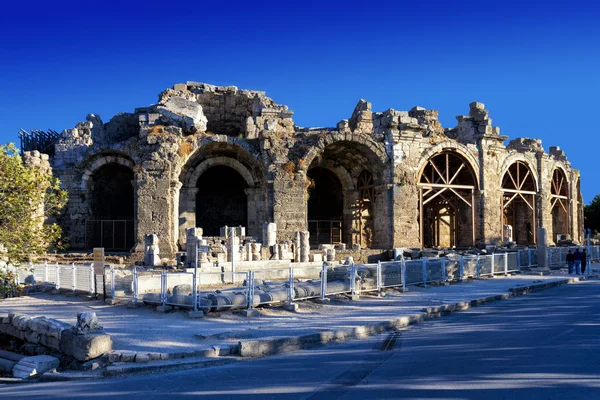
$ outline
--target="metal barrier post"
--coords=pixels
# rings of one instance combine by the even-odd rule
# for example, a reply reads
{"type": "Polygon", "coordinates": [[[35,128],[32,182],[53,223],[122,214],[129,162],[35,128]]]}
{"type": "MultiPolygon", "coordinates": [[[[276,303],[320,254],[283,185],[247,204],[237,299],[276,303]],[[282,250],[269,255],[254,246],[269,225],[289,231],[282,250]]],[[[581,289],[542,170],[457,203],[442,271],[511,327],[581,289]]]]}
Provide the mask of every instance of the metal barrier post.
{"type": "Polygon", "coordinates": [[[401,262],[401,269],[402,291],[405,292],[406,290],[406,263],[404,257],[402,257],[401,262]]]}
{"type": "Polygon", "coordinates": [[[294,294],[294,275],[293,268],[291,265],[289,268],[289,304],[291,305],[293,304],[294,294]]]}
{"type": "Polygon", "coordinates": [[[506,277],[508,274],[508,253],[504,253],[504,273],[506,277]]]}
{"type": "Polygon", "coordinates": [[[376,271],[376,275],[377,291],[378,295],[381,295],[382,284],[382,280],[381,261],[379,260],[378,259],[376,271]]]}
{"type": "Polygon", "coordinates": [[[521,272],[520,271],[521,257],[521,253],[518,249],[517,252],[517,271],[521,272]]]}
{"type": "MultiPolygon", "coordinates": [[[[193,311],[197,313],[197,303],[198,299],[197,292],[197,284],[198,262],[198,239],[194,237],[195,245],[195,260],[194,264],[193,281],[192,291],[193,301],[193,311]]],[[[232,283],[233,281],[233,275],[232,277],[232,283]]]]}
{"type": "MultiPolygon", "coordinates": [[[[17,286],[20,285],[19,269],[18,266],[15,266],[15,282],[17,286]]],[[[8,266],[7,267],[8,269],[8,266]]]]}
{"type": "Polygon", "coordinates": [[[461,282],[464,278],[464,256],[462,255],[460,256],[459,269],[459,279],[461,282]]]}
{"type": "MultiPolygon", "coordinates": [[[[480,257],[478,254],[476,257],[476,277],[480,278],[480,257]]],[[[493,262],[493,258],[492,256],[492,260],[493,262]]]]}
{"type": "Polygon", "coordinates": [[[72,277],[71,275],[72,281],[72,290],[74,294],[76,290],[76,270],[75,265],[73,262],[71,266],[72,272],[72,277]]]}
{"type": "Polygon", "coordinates": [[[133,275],[133,302],[136,303],[137,303],[138,299],[138,280],[137,267],[134,265],[132,273],[133,275]]]}
{"type": "Polygon", "coordinates": [[[93,266],[94,265],[90,265],[89,267],[90,281],[90,295],[95,295],[95,289],[96,289],[94,284],[95,280],[95,274],[93,266]]]}
{"type": "Polygon", "coordinates": [[[446,261],[445,257],[442,257],[441,261],[442,275],[442,281],[445,282],[447,281],[446,265],[446,261]]]}
{"type": "Polygon", "coordinates": [[[325,301],[326,296],[327,284],[327,263],[323,262],[322,266],[321,277],[321,300],[325,301]]]}
{"type": "Polygon", "coordinates": [[[60,289],[60,271],[58,263],[55,264],[56,274],[56,280],[55,289],[58,290],[60,289]]]}
{"type": "Polygon", "coordinates": [[[526,249],[528,250],[528,267],[531,268],[532,266],[532,253],[531,248],[526,249]]]}
{"type": "Polygon", "coordinates": [[[351,295],[354,296],[355,294],[355,264],[353,263],[351,264],[350,273],[351,279],[350,283],[351,295]]]}
{"type": "Polygon", "coordinates": [[[495,270],[495,255],[493,254],[491,254],[491,275],[494,276],[495,270]]]}
{"type": "Polygon", "coordinates": [[[255,289],[254,282],[255,277],[254,275],[254,271],[249,271],[248,276],[249,287],[248,288],[248,294],[249,299],[248,304],[248,308],[250,311],[253,307],[254,297],[254,287],[255,289]]]}
{"type": "Polygon", "coordinates": [[[422,261],[422,273],[423,283],[425,287],[427,283],[427,270],[426,272],[427,264],[427,258],[423,258],[422,261]]]}
{"type": "Polygon", "coordinates": [[[164,308],[166,306],[167,296],[166,290],[167,284],[167,280],[166,271],[164,268],[161,273],[161,303],[164,308]]]}
{"type": "Polygon", "coordinates": [[[111,285],[111,288],[110,286],[111,292],[111,298],[114,299],[115,299],[115,277],[114,266],[110,264],[111,285]]]}

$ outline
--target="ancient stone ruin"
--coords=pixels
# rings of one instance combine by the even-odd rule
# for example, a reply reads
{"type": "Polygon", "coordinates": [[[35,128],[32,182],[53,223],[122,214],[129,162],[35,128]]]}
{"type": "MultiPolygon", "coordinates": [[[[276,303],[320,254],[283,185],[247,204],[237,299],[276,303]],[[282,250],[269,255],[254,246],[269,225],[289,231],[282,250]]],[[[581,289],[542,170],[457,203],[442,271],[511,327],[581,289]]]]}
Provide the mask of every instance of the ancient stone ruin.
{"type": "MultiPolygon", "coordinates": [[[[262,92],[187,81],[160,93],[157,104],[116,115],[106,123],[93,113],[75,127],[61,132],[44,155],[36,151],[25,152],[25,161],[52,170],[69,193],[69,203],[60,221],[73,249],[103,247],[110,251],[138,251],[152,258],[169,257],[184,249],[190,237],[194,245],[220,247],[226,260],[284,259],[309,261],[310,250],[321,246],[326,259],[334,256],[336,248],[361,249],[387,249],[403,247],[448,247],[465,248],[510,241],[522,246],[536,244],[538,226],[547,229],[549,242],[555,242],[560,234],[581,241],[583,203],[580,192],[580,176],[557,146],[545,153],[540,140],[523,138],[508,140],[493,123],[482,103],[471,103],[468,115],[457,117],[457,126],[444,129],[438,119],[438,111],[415,107],[409,111],[373,111],[370,103],[361,99],[348,120],[342,120],[333,128],[304,128],[295,125],[292,111],[269,98],[262,92]],[[239,227],[232,240],[224,227],[239,227]],[[145,234],[156,233],[145,241],[145,234]]],[[[24,150],[37,150],[31,143],[24,150]]]]}

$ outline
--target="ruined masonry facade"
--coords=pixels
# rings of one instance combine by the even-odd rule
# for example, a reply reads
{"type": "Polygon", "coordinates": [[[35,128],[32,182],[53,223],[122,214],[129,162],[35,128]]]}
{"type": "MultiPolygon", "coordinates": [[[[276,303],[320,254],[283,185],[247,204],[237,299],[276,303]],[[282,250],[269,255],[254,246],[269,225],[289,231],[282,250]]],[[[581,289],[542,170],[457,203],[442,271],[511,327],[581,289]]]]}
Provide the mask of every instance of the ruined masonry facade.
{"type": "MultiPolygon", "coordinates": [[[[310,231],[312,245],[335,243],[378,249],[405,247],[464,247],[504,242],[505,225],[511,225],[517,244],[535,244],[537,227],[545,227],[552,242],[558,234],[568,234],[575,240],[581,240],[582,214],[579,175],[558,147],[551,147],[547,154],[538,139],[514,139],[507,144],[481,103],[471,103],[468,115],[459,117],[455,128],[442,128],[436,111],[416,107],[407,112],[392,110],[373,112],[369,102],[361,100],[349,119],[339,122],[335,128],[300,128],[293,123],[293,112],[267,97],[264,92],[189,82],[161,92],[157,104],[137,109],[132,113],[120,113],[106,123],[92,113],[74,128],[65,130],[55,145],[55,155],[49,159],[52,170],[69,194],[69,203],[60,221],[73,249],[94,247],[91,239],[118,242],[143,252],[144,234],[158,234],[161,257],[185,249],[186,228],[200,226],[208,237],[220,222],[234,221],[231,225],[245,225],[247,235],[263,241],[263,223],[276,223],[277,240],[294,240],[298,232],[310,231]],[[132,236],[131,244],[123,238],[132,236]]],[[[45,155],[28,153],[29,162],[46,162],[45,155]]]]}

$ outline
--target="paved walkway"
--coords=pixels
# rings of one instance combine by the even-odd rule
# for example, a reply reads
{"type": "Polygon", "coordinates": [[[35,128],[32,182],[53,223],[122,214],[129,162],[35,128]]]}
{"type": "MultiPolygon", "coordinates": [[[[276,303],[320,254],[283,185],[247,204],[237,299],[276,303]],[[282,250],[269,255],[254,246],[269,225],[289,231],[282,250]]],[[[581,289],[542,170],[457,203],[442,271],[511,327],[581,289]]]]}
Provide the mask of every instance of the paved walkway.
{"type": "Polygon", "coordinates": [[[209,313],[204,319],[188,319],[186,311],[176,311],[165,314],[156,312],[149,306],[129,310],[125,305],[110,306],[100,301],[91,301],[61,295],[41,294],[4,300],[0,304],[0,313],[16,312],[34,316],[45,316],[75,323],[77,312],[94,311],[105,330],[112,337],[115,350],[170,353],[195,351],[210,348],[214,345],[235,345],[241,339],[268,339],[350,328],[398,318],[421,312],[423,308],[477,299],[507,293],[511,288],[544,282],[563,280],[570,276],[561,272],[550,275],[517,274],[513,276],[477,279],[445,286],[432,286],[426,287],[410,286],[408,292],[402,293],[395,290],[389,290],[386,297],[380,298],[364,296],[358,301],[351,301],[342,296],[335,297],[329,304],[318,304],[311,301],[301,301],[297,312],[291,312],[276,306],[260,308],[260,317],[246,317],[229,312],[215,314],[209,313]]]}

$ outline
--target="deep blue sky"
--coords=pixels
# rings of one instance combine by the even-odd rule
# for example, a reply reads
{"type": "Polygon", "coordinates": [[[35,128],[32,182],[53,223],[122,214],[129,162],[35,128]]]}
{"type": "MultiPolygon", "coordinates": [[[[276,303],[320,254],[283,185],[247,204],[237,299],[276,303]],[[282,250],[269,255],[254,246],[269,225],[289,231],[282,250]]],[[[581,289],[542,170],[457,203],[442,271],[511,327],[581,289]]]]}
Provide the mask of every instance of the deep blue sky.
{"type": "Polygon", "coordinates": [[[473,101],[484,102],[501,133],[511,137],[541,137],[545,148],[556,144],[565,150],[572,165],[582,171],[582,189],[586,204],[600,191],[597,148],[600,131],[597,125],[600,90],[600,7],[591,2],[414,1],[389,4],[373,2],[296,2],[224,1],[184,3],[174,2],[58,2],[4,4],[0,20],[0,115],[2,119],[0,142],[17,141],[19,128],[60,130],[74,126],[89,113],[97,113],[106,121],[120,110],[126,112],[156,102],[158,92],[176,83],[190,80],[266,91],[271,98],[295,111],[295,122],[301,126],[334,126],[341,119],[348,118],[360,97],[371,101],[376,111],[388,109],[407,110],[416,105],[439,110],[444,127],[455,126],[455,116],[468,113],[468,104],[473,101]]]}

